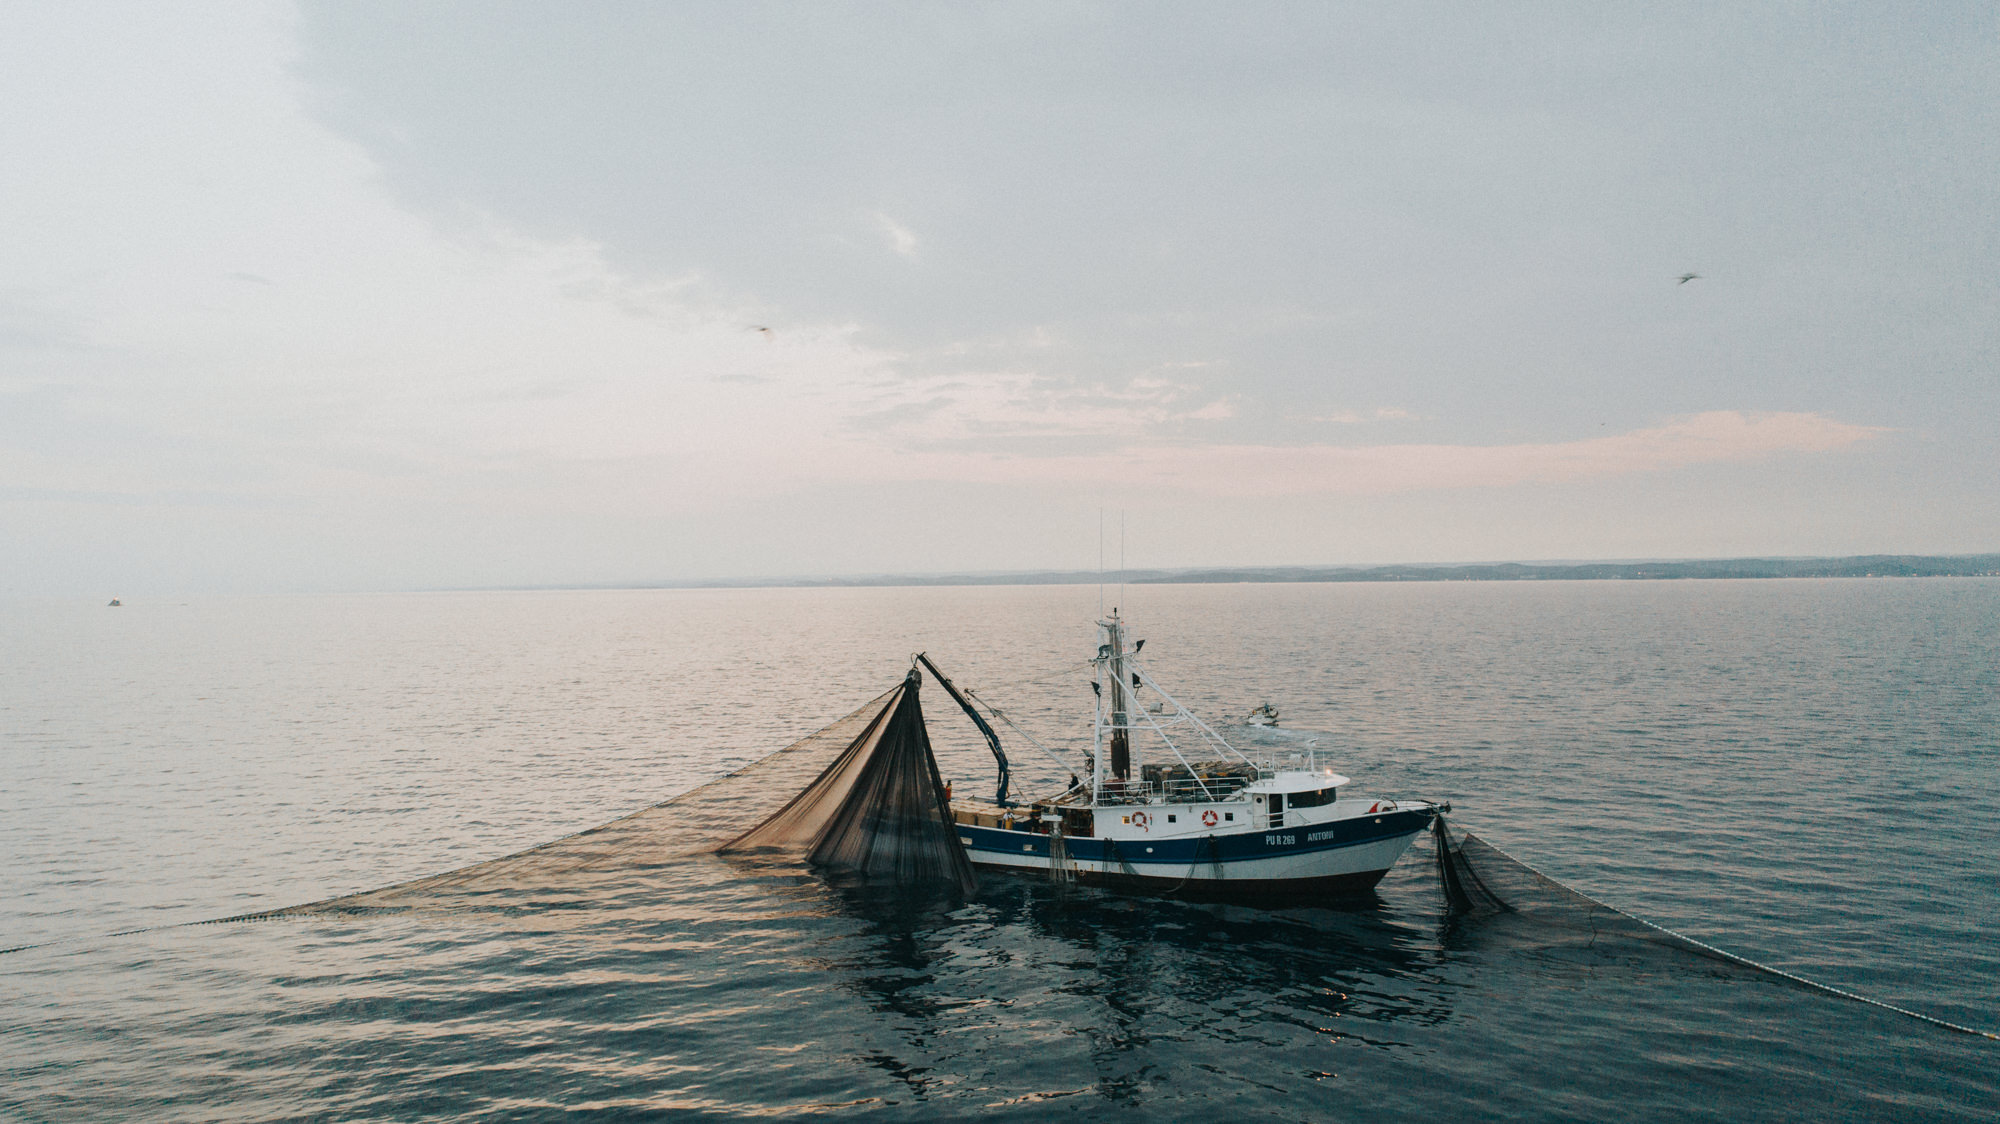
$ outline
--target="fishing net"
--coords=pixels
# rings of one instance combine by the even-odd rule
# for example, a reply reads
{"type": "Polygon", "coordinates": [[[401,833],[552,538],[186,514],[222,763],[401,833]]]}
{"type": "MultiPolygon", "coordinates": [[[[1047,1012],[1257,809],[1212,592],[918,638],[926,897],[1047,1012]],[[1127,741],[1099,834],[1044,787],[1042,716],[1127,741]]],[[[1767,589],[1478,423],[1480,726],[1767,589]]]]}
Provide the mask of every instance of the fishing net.
{"type": "Polygon", "coordinates": [[[972,871],[953,831],[913,685],[909,680],[829,725],[726,776],[611,822],[521,852],[393,886],[229,920],[328,913],[475,908],[532,911],[611,907],[627,897],[643,897],[696,855],[723,850],[768,852],[781,857],[796,853],[823,868],[874,877],[923,879],[942,877],[969,891],[972,871]]]}
{"type": "Polygon", "coordinates": [[[1995,1034],[1949,1022],[1825,984],[1734,954],[1629,914],[1571,888],[1474,835],[1456,830],[1442,814],[1432,822],[1440,881],[1451,910],[1463,916],[1478,917],[1504,913],[1588,933],[1593,943],[1604,937],[1623,937],[1665,946],[1783,980],[1797,986],[1887,1010],[1950,1030],[1995,1040],[1995,1034]]]}
{"type": "Polygon", "coordinates": [[[724,854],[770,851],[803,853],[809,863],[822,870],[902,886],[952,884],[969,894],[977,883],[951,818],[948,799],[932,753],[919,702],[920,677],[914,668],[875,720],[807,787],[776,813],[719,849],[724,854]]]}
{"type": "MultiPolygon", "coordinates": [[[[1458,830],[1439,814],[1432,825],[1441,885],[1452,909],[1462,914],[1482,915],[1500,913],[1526,914],[1548,923],[1594,931],[1625,928],[1623,914],[1535,870],[1474,835],[1458,830]]],[[[1634,921],[1632,936],[1646,937],[1651,935],[1634,921]]]]}

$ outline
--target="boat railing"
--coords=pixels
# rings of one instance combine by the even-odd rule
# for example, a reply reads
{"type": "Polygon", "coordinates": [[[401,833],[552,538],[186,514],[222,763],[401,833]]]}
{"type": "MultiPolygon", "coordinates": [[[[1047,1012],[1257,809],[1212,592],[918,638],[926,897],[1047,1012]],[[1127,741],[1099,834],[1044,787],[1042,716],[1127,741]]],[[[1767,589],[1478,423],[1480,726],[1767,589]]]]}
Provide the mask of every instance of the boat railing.
{"type": "Polygon", "coordinates": [[[1238,774],[1203,778],[1186,777],[1170,779],[1164,782],[1164,795],[1167,802],[1192,803],[1227,800],[1255,778],[1238,774]]]}
{"type": "Polygon", "coordinates": [[[1126,804],[1153,803],[1157,794],[1157,786],[1150,782],[1141,780],[1107,780],[1097,786],[1097,799],[1099,804],[1126,804]]]}
{"type": "Polygon", "coordinates": [[[1318,772],[1322,764],[1316,748],[1295,750],[1268,751],[1259,755],[1258,764],[1264,772],[1318,772]]]}

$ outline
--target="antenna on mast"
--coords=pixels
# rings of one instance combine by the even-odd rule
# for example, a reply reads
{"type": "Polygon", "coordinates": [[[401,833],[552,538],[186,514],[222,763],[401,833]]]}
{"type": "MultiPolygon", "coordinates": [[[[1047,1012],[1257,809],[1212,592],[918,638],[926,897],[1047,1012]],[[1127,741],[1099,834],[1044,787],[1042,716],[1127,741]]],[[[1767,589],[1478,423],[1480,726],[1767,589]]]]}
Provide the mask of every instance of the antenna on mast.
{"type": "Polygon", "coordinates": [[[1099,516],[1099,583],[1100,605],[1099,612],[1100,618],[1104,613],[1105,543],[1105,515],[1104,506],[1101,500],[1099,516]]]}
{"type": "Polygon", "coordinates": [[[1121,607],[1125,602],[1126,567],[1125,556],[1125,534],[1126,512],[1121,509],[1120,530],[1120,552],[1119,556],[1120,566],[1120,588],[1119,592],[1121,607]]]}

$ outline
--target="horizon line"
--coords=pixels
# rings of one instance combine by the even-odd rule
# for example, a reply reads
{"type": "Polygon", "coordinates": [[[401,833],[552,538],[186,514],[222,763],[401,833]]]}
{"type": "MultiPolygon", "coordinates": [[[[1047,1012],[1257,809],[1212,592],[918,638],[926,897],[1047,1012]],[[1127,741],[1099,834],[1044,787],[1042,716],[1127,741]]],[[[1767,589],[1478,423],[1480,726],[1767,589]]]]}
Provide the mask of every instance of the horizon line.
{"type": "Polygon", "coordinates": [[[1226,565],[1109,570],[1047,569],[881,573],[697,579],[658,579],[435,587],[410,592],[466,592],[677,589],[862,588],[1035,585],[1152,584],[1302,584],[1413,581],[1630,580],[1726,580],[1800,578],[1945,577],[2000,577],[2000,551],[1957,554],[1877,554],[1814,556],[1765,555],[1706,558],[1504,561],[1444,563],[1413,562],[1337,564],[1226,565]]]}

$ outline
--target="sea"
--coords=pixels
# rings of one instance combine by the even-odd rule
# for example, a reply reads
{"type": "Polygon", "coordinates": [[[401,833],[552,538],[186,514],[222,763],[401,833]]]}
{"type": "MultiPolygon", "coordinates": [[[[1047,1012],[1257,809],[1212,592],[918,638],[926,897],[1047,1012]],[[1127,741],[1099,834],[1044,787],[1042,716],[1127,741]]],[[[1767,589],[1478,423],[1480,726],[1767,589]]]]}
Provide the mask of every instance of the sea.
{"type": "MultiPolygon", "coordinates": [[[[1580,931],[1525,914],[1454,915],[1422,837],[1374,891],[1327,907],[1180,903],[992,874],[972,896],[859,892],[800,870],[700,857],[635,876],[611,899],[547,910],[378,912],[210,922],[401,882],[514,852],[658,803],[797,740],[893,687],[922,650],[1047,747],[1001,727],[1020,792],[1062,780],[1089,736],[1094,619],[1116,605],[1155,678],[1226,735],[1265,702],[1367,796],[1450,800],[1453,823],[1584,894],[1742,957],[1957,1024],[2000,1031],[2000,579],[1951,578],[544,591],[0,601],[0,948],[0,1117],[9,1120],[713,1120],[754,1118],[1393,1121],[1983,1121],[2000,1117],[2000,1044],[1662,945],[1580,931]]],[[[945,776],[968,792],[993,784],[992,758],[965,717],[934,691],[925,708],[945,776]]]]}

